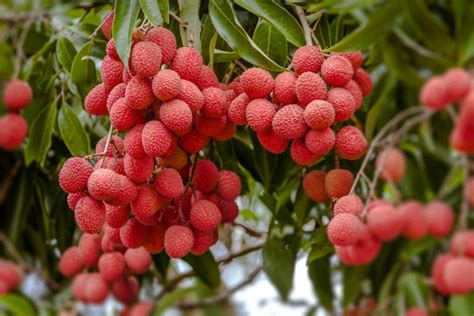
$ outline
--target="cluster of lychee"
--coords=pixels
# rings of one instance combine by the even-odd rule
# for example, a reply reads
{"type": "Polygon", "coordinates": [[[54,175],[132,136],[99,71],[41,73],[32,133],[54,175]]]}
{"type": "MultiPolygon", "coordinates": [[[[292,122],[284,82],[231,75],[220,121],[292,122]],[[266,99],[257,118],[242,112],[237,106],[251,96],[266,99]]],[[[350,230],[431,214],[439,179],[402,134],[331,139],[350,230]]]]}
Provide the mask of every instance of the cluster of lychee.
{"type": "Polygon", "coordinates": [[[0,260],[0,297],[18,289],[20,285],[23,276],[22,272],[17,265],[10,261],[0,260]]]}
{"type": "Polygon", "coordinates": [[[420,93],[420,100],[421,104],[432,110],[437,111],[445,109],[454,103],[459,103],[459,114],[454,128],[451,133],[450,140],[452,147],[461,152],[470,154],[474,154],[474,79],[466,70],[459,68],[449,69],[443,76],[436,76],[426,81],[420,93]]]}
{"type": "Polygon", "coordinates": [[[27,108],[32,99],[33,94],[31,88],[27,82],[17,79],[9,81],[5,86],[3,96],[3,102],[8,112],[8,113],[0,117],[0,149],[11,151],[18,149],[23,143],[28,133],[28,125],[24,117],[19,114],[20,110],[27,108]]]}
{"type": "Polygon", "coordinates": [[[369,74],[360,68],[364,58],[361,52],[337,53],[332,54],[326,59],[318,47],[309,45],[297,49],[291,62],[294,72],[288,71],[281,73],[274,79],[268,71],[254,67],[247,70],[231,84],[237,96],[230,104],[228,111],[229,120],[238,125],[247,125],[256,132],[260,144],[268,151],[277,154],[283,153],[289,146],[292,159],[299,165],[311,165],[329,152],[335,147],[339,156],[345,159],[356,160],[363,156],[368,143],[360,130],[352,126],[344,126],[335,133],[335,124],[347,121],[361,105],[363,100],[372,90],[372,82],[369,74]]]}
{"type": "Polygon", "coordinates": [[[63,275],[69,277],[73,277],[72,291],[76,299],[80,300],[86,303],[91,303],[95,304],[102,303],[111,292],[117,300],[127,305],[136,301],[140,289],[140,285],[136,276],[141,275],[148,272],[151,266],[152,260],[150,253],[144,247],[129,249],[125,248],[120,242],[120,238],[118,232],[106,228],[103,235],[86,233],[82,235],[77,246],[72,246],[64,251],[60,259],[59,268],[63,275]]]}

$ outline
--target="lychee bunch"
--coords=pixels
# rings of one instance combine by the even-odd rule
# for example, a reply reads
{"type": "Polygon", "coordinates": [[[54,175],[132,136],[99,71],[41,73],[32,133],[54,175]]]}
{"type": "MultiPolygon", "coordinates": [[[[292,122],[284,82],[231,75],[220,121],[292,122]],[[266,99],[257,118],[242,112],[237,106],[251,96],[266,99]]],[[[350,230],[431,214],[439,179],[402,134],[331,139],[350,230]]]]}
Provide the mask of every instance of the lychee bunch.
{"type": "Polygon", "coordinates": [[[270,152],[277,154],[283,153],[289,146],[292,158],[298,165],[311,165],[334,149],[342,159],[357,160],[365,154],[367,142],[361,131],[353,126],[335,127],[337,123],[346,122],[361,105],[363,98],[371,92],[372,84],[370,77],[361,67],[363,56],[361,52],[331,54],[326,60],[318,46],[305,46],[298,49],[293,56],[292,65],[294,72],[289,71],[281,73],[274,80],[268,71],[255,67],[246,70],[232,84],[237,95],[229,105],[228,119],[236,125],[247,125],[255,131],[261,145],[270,152]]]}
{"type": "Polygon", "coordinates": [[[12,151],[18,149],[24,141],[28,133],[28,126],[27,122],[19,112],[28,107],[33,97],[32,90],[28,82],[22,81],[18,79],[14,79],[7,83],[4,88],[3,95],[3,101],[8,111],[8,113],[0,117],[0,148],[7,151],[12,151]]]}
{"type": "Polygon", "coordinates": [[[0,296],[5,295],[13,291],[16,291],[19,287],[23,277],[22,272],[17,265],[10,261],[0,260],[0,296]]]}

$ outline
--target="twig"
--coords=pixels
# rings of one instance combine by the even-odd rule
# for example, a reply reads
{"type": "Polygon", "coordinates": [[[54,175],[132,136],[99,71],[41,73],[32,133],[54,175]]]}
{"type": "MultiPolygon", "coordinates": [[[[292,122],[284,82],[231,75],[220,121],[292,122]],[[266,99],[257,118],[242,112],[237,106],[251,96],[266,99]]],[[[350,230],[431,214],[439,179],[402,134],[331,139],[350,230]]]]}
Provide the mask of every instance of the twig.
{"type": "Polygon", "coordinates": [[[182,211],[182,205],[186,196],[186,194],[192,183],[194,177],[195,171],[199,156],[196,153],[194,161],[192,165],[191,174],[188,180],[183,192],[184,192],[178,206],[178,210],[180,218],[184,221],[184,215],[182,211]]]}
{"type": "Polygon", "coordinates": [[[34,21],[34,19],[31,19],[27,20],[18,39],[15,44],[16,48],[16,54],[15,58],[14,69],[13,78],[17,79],[20,73],[21,65],[21,61],[24,55],[23,48],[24,43],[29,30],[34,21]]]}
{"type": "Polygon", "coordinates": [[[89,37],[89,38],[91,41],[95,41],[95,39],[102,27],[107,20],[111,14],[114,14],[114,12],[113,10],[109,12],[97,27],[94,31],[89,37]]]}
{"type": "Polygon", "coordinates": [[[175,12],[170,11],[169,13],[171,17],[180,23],[182,27],[187,28],[188,24],[188,22],[183,20],[174,13],[175,12]]]}
{"type": "Polygon", "coordinates": [[[109,131],[106,142],[105,147],[104,149],[102,158],[99,165],[99,169],[100,167],[101,169],[104,162],[107,155],[108,149],[110,145],[111,140],[112,138],[113,126],[111,125],[109,129],[109,131]]]}
{"type": "Polygon", "coordinates": [[[240,227],[244,229],[247,233],[248,234],[254,237],[261,237],[267,234],[266,232],[261,232],[255,229],[250,227],[243,223],[235,222],[231,225],[235,227],[240,227]]]}
{"type": "Polygon", "coordinates": [[[239,66],[241,69],[245,71],[246,69],[247,71],[247,68],[243,63],[238,60],[235,60],[235,64],[239,66]]]}
{"type": "Polygon", "coordinates": [[[204,299],[198,302],[188,303],[182,303],[177,305],[178,308],[185,310],[193,309],[208,306],[212,306],[220,303],[228,299],[235,293],[246,286],[252,283],[254,279],[258,276],[263,269],[262,264],[254,270],[241,282],[234,287],[219,293],[214,296],[204,299]]]}
{"type": "Polygon", "coordinates": [[[8,192],[10,187],[11,187],[13,178],[16,176],[20,168],[21,164],[21,160],[17,159],[15,162],[14,166],[13,166],[0,184],[0,205],[2,205],[8,192]]]}
{"type": "Polygon", "coordinates": [[[312,35],[312,30],[309,24],[305,14],[302,8],[297,6],[295,6],[295,10],[298,16],[304,31],[305,40],[307,45],[313,45],[311,33],[312,35]]]}

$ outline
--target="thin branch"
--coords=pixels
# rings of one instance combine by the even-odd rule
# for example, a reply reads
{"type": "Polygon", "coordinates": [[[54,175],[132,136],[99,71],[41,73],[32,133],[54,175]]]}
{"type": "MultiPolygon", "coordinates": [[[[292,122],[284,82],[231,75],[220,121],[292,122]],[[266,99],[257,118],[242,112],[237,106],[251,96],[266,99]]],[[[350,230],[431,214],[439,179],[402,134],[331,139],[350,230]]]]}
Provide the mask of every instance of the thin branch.
{"type": "Polygon", "coordinates": [[[99,165],[99,168],[102,168],[104,162],[107,155],[108,149],[110,145],[111,140],[112,138],[113,126],[111,125],[109,129],[109,130],[105,146],[103,153],[103,155],[99,165]]]}
{"type": "Polygon", "coordinates": [[[102,27],[105,23],[109,17],[110,15],[114,13],[114,11],[110,11],[101,22],[94,31],[89,37],[89,38],[91,41],[95,41],[95,39],[102,27]]]}
{"type": "Polygon", "coordinates": [[[243,71],[247,70],[247,68],[243,63],[238,60],[235,60],[235,64],[240,67],[243,71]]]}
{"type": "Polygon", "coordinates": [[[183,20],[173,12],[171,11],[170,10],[169,14],[171,17],[181,24],[182,27],[187,28],[188,24],[188,22],[183,20]]]}
{"type": "Polygon", "coordinates": [[[15,162],[14,166],[13,166],[0,184],[0,205],[2,205],[12,184],[13,180],[13,178],[17,175],[21,165],[21,160],[17,159],[15,162]]]}
{"type": "Polygon", "coordinates": [[[22,59],[24,55],[23,48],[23,46],[27,36],[29,30],[34,21],[34,19],[29,19],[25,23],[18,39],[15,44],[16,50],[16,54],[15,58],[14,69],[13,78],[17,79],[20,73],[22,59]]]}
{"type": "Polygon", "coordinates": [[[312,30],[309,24],[303,9],[301,7],[295,6],[295,10],[297,14],[303,28],[304,32],[305,40],[307,45],[313,45],[312,38],[311,33],[312,35],[312,30]]]}
{"type": "Polygon", "coordinates": [[[183,192],[184,192],[178,206],[178,210],[180,218],[184,221],[184,215],[182,211],[182,205],[184,202],[186,195],[186,194],[192,183],[194,176],[196,167],[199,157],[196,153],[194,161],[192,165],[191,174],[188,180],[183,192]]]}
{"type": "Polygon", "coordinates": [[[255,229],[246,225],[247,224],[236,222],[232,223],[232,226],[243,228],[246,232],[248,234],[251,236],[256,237],[261,237],[266,235],[267,234],[266,232],[262,232],[255,229]]]}

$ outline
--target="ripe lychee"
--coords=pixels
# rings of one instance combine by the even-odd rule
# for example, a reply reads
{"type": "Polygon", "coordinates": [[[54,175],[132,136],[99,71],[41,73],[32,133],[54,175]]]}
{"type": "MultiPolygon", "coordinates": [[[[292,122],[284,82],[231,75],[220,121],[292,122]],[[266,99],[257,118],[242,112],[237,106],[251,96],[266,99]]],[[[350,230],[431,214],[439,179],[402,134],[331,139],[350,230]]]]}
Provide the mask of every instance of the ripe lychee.
{"type": "Polygon", "coordinates": [[[161,48],[162,58],[162,64],[167,64],[171,62],[174,57],[176,53],[177,48],[176,39],[173,33],[169,30],[163,27],[154,27],[149,29],[146,35],[146,40],[153,42],[161,48]]]}
{"type": "Polygon", "coordinates": [[[209,201],[205,200],[199,200],[192,205],[190,213],[190,221],[193,226],[197,229],[203,231],[210,231],[215,230],[222,220],[222,216],[219,210],[215,204],[209,201]]]}
{"type": "Polygon", "coordinates": [[[194,174],[192,179],[192,183],[195,189],[202,192],[209,192],[213,190],[217,184],[218,180],[218,170],[216,166],[212,161],[208,160],[199,160],[195,167],[194,174]]]}
{"type": "Polygon", "coordinates": [[[135,301],[138,295],[140,288],[138,281],[134,276],[130,276],[116,281],[112,283],[112,292],[115,297],[121,302],[125,304],[130,304],[135,301]]]}
{"type": "Polygon", "coordinates": [[[193,154],[197,153],[203,149],[204,149],[208,142],[210,138],[204,135],[203,135],[195,129],[190,129],[192,130],[188,133],[184,135],[179,137],[178,142],[181,147],[188,153],[193,154]]]}
{"type": "Polygon", "coordinates": [[[137,159],[132,157],[127,153],[124,157],[124,165],[125,173],[129,179],[138,184],[145,182],[150,178],[153,172],[154,168],[154,161],[152,157],[146,156],[137,159]]]}
{"type": "Polygon", "coordinates": [[[149,227],[142,224],[135,219],[131,217],[126,224],[120,228],[120,239],[124,246],[128,248],[137,248],[143,246],[148,240],[150,231],[149,227]]]}
{"type": "Polygon", "coordinates": [[[115,44],[113,39],[111,39],[107,42],[106,47],[106,55],[115,60],[120,61],[120,58],[116,50],[115,44]]]}
{"type": "Polygon", "coordinates": [[[356,195],[350,194],[352,195],[347,195],[340,198],[336,201],[334,205],[333,210],[334,215],[335,215],[342,213],[349,213],[357,216],[361,213],[364,207],[364,205],[360,197],[356,195]]]}
{"type": "Polygon", "coordinates": [[[194,121],[195,129],[200,133],[206,136],[211,137],[216,136],[221,133],[225,126],[228,118],[224,115],[218,118],[212,118],[204,116],[200,113],[196,113],[194,121]]]}
{"type": "Polygon", "coordinates": [[[90,176],[87,183],[87,188],[90,195],[95,199],[102,201],[110,201],[114,199],[118,194],[120,190],[120,184],[119,175],[115,172],[109,169],[96,169],[90,176]]]}
{"type": "Polygon", "coordinates": [[[195,230],[194,233],[194,242],[193,246],[190,251],[192,254],[197,255],[201,255],[208,251],[210,247],[214,244],[217,238],[216,237],[217,234],[216,231],[203,231],[195,230]]]}
{"type": "Polygon", "coordinates": [[[442,79],[443,79],[445,87],[446,96],[449,102],[458,101],[464,98],[468,94],[470,87],[470,76],[468,72],[461,68],[452,68],[446,72],[442,79]]]}
{"type": "Polygon", "coordinates": [[[101,155],[104,154],[108,157],[112,157],[121,156],[123,155],[125,149],[124,144],[124,142],[120,136],[116,135],[112,135],[111,140],[110,138],[108,149],[107,147],[107,152],[105,152],[105,148],[107,143],[107,136],[104,137],[99,140],[96,145],[95,150],[96,153],[101,155]]]}
{"type": "Polygon", "coordinates": [[[239,95],[230,103],[227,114],[229,119],[233,122],[238,125],[245,125],[247,124],[246,113],[247,106],[250,100],[248,96],[244,93],[242,93],[239,95]]]}
{"type": "Polygon", "coordinates": [[[137,124],[125,134],[124,142],[124,146],[127,153],[130,156],[137,159],[142,158],[146,156],[143,146],[142,141],[142,133],[144,126],[143,124],[137,124]]]}
{"type": "Polygon", "coordinates": [[[224,114],[223,118],[224,117],[226,122],[222,130],[218,134],[213,136],[213,139],[221,142],[225,142],[231,140],[234,136],[236,133],[236,125],[228,119],[227,118],[224,114]]]}
{"type": "Polygon", "coordinates": [[[150,268],[152,261],[152,259],[150,255],[144,248],[140,247],[135,249],[129,249],[125,252],[124,256],[126,265],[131,272],[137,274],[143,274],[147,272],[150,268]]]}
{"type": "Polygon", "coordinates": [[[303,74],[305,72],[311,72],[318,73],[324,61],[324,57],[320,49],[316,46],[312,46],[308,45],[299,48],[296,50],[292,58],[292,62],[291,64],[296,73],[299,75],[303,74]]]}
{"type": "Polygon", "coordinates": [[[61,187],[65,192],[72,193],[77,193],[85,190],[87,186],[88,179],[93,172],[92,166],[86,159],[78,157],[70,157],[64,164],[60,171],[59,176],[59,183],[61,187]]]}
{"type": "Polygon", "coordinates": [[[18,266],[11,262],[3,260],[0,260],[0,279],[4,284],[7,289],[7,291],[17,290],[21,282],[22,277],[22,273],[18,266]]]}
{"type": "Polygon", "coordinates": [[[91,267],[96,266],[100,255],[100,250],[101,246],[100,244],[101,240],[101,236],[98,234],[94,234],[84,233],[80,238],[78,246],[80,253],[81,257],[81,261],[84,266],[91,267]]]}
{"type": "Polygon", "coordinates": [[[87,281],[85,282],[84,297],[84,301],[89,303],[98,304],[103,302],[106,298],[108,294],[108,287],[105,281],[99,273],[90,273],[87,278],[87,281]]]}
{"type": "Polygon", "coordinates": [[[290,154],[293,160],[299,165],[305,166],[308,165],[315,163],[320,157],[317,155],[312,153],[306,146],[304,142],[300,139],[295,139],[292,143],[290,149],[290,154]]]}
{"type": "Polygon", "coordinates": [[[124,69],[122,62],[114,59],[106,55],[102,61],[100,72],[102,80],[104,87],[107,91],[107,92],[114,88],[114,87],[122,82],[123,69],[124,69]]]}
{"type": "Polygon", "coordinates": [[[364,59],[364,57],[361,51],[352,51],[348,52],[335,52],[330,54],[332,55],[341,56],[347,59],[351,64],[354,70],[354,71],[361,67],[363,63],[364,59]]]}
{"type": "Polygon", "coordinates": [[[380,240],[385,241],[391,240],[397,237],[400,233],[403,228],[404,223],[400,213],[392,206],[380,206],[374,208],[370,210],[367,216],[367,224],[369,229],[372,234],[380,240]]]}
{"type": "Polygon", "coordinates": [[[25,140],[26,136],[28,133],[28,126],[26,121],[24,117],[18,114],[10,112],[0,117],[0,148],[5,150],[12,151],[18,149],[22,144],[25,140]]]}
{"type": "Polygon", "coordinates": [[[161,252],[164,248],[164,238],[167,227],[165,224],[161,223],[157,223],[157,224],[151,227],[150,229],[149,236],[148,240],[143,246],[147,251],[153,254],[156,254],[161,252]]]}
{"type": "Polygon", "coordinates": [[[167,198],[171,199],[175,199],[180,197],[184,193],[184,188],[183,181],[179,173],[175,169],[169,168],[164,168],[159,171],[154,180],[155,187],[160,194],[167,198]]]}
{"type": "Polygon", "coordinates": [[[218,87],[218,79],[215,73],[209,66],[205,65],[204,64],[201,68],[199,76],[197,82],[196,80],[196,85],[202,90],[203,90],[210,87],[218,87]]]}
{"type": "Polygon", "coordinates": [[[284,152],[288,148],[289,140],[279,135],[274,132],[273,128],[269,128],[268,130],[257,132],[257,137],[259,141],[263,148],[270,152],[274,154],[280,154],[284,152]]]}
{"type": "Polygon", "coordinates": [[[451,294],[455,294],[460,295],[470,292],[474,287],[474,261],[465,257],[457,257],[448,259],[444,267],[443,277],[446,288],[451,294]]]}
{"type": "Polygon", "coordinates": [[[182,80],[181,83],[182,85],[180,94],[176,98],[187,103],[193,113],[194,113],[200,110],[204,103],[204,97],[200,90],[195,84],[191,82],[186,80],[182,80]]]}
{"type": "Polygon", "coordinates": [[[322,100],[314,100],[307,105],[304,111],[304,118],[306,123],[309,127],[313,129],[322,130],[328,128],[334,124],[336,115],[334,107],[329,102],[322,100]]]}
{"type": "Polygon", "coordinates": [[[239,210],[238,206],[235,201],[229,201],[219,198],[218,197],[217,204],[222,216],[221,222],[224,223],[232,223],[238,215],[239,214],[239,210]]]}
{"type": "Polygon", "coordinates": [[[325,202],[328,198],[325,188],[325,179],[326,175],[325,172],[317,170],[312,170],[305,175],[302,183],[305,194],[311,199],[316,202],[320,203],[325,202]]]}
{"type": "Polygon", "coordinates": [[[138,110],[142,110],[147,108],[152,102],[154,98],[153,92],[150,80],[146,78],[143,78],[138,76],[134,76],[128,83],[126,89],[125,95],[125,99],[127,104],[131,109],[138,110]]]}
{"type": "Polygon", "coordinates": [[[254,99],[247,104],[246,111],[246,119],[249,125],[253,130],[257,132],[262,131],[269,129],[272,125],[272,121],[274,117],[276,112],[275,105],[265,99],[254,99]]]}
{"type": "Polygon", "coordinates": [[[108,95],[106,104],[108,112],[109,110],[109,113],[114,103],[119,99],[125,97],[125,94],[127,85],[124,83],[120,83],[113,88],[108,95]]]}
{"type": "Polygon", "coordinates": [[[139,185],[137,198],[133,201],[131,205],[131,209],[136,218],[141,217],[149,217],[155,214],[158,210],[163,208],[167,206],[167,202],[165,198],[159,195],[153,185],[149,184],[144,184],[140,186],[139,185]]]}
{"type": "Polygon", "coordinates": [[[333,130],[331,128],[327,128],[323,130],[310,130],[306,133],[305,138],[305,144],[309,151],[318,156],[321,157],[331,151],[334,146],[336,141],[336,137],[333,130]]]}
{"type": "Polygon", "coordinates": [[[427,233],[428,228],[422,204],[416,201],[408,201],[401,204],[397,207],[397,211],[399,212],[403,222],[403,227],[401,233],[403,236],[409,239],[416,240],[424,237],[427,233]]]}
{"type": "Polygon", "coordinates": [[[159,71],[157,75],[153,77],[152,85],[152,89],[155,96],[162,101],[166,101],[171,99],[175,97],[180,94],[182,86],[181,79],[178,74],[174,71],[169,69],[165,69],[160,71],[159,71]]]}
{"type": "Polygon", "coordinates": [[[372,92],[373,86],[372,80],[370,76],[364,69],[360,68],[355,71],[353,78],[353,80],[355,80],[359,86],[365,98],[367,96],[372,92]]]}
{"type": "Polygon", "coordinates": [[[454,222],[454,214],[452,209],[447,203],[440,201],[434,201],[426,205],[424,212],[425,212],[425,216],[428,226],[428,233],[433,236],[439,238],[445,237],[450,231],[454,222]]]}
{"type": "Polygon", "coordinates": [[[274,87],[274,80],[269,72],[261,68],[256,67],[252,67],[244,71],[244,72],[240,77],[240,82],[244,91],[250,99],[254,99],[265,98],[271,93],[274,87]]]}
{"type": "Polygon", "coordinates": [[[380,175],[382,179],[391,182],[399,182],[405,174],[406,170],[406,160],[405,156],[401,150],[397,148],[392,147],[384,150],[378,154],[375,165],[376,165],[376,168],[381,168],[381,171],[380,175]]]}
{"type": "Polygon", "coordinates": [[[87,112],[93,115],[99,116],[106,115],[108,112],[107,105],[108,91],[106,88],[104,82],[95,86],[87,95],[84,102],[84,105],[87,112]]]}
{"type": "Polygon", "coordinates": [[[444,279],[444,275],[445,269],[447,262],[454,258],[454,255],[450,253],[443,253],[445,254],[440,254],[436,257],[432,266],[431,275],[431,279],[437,291],[443,294],[449,294],[450,291],[446,284],[444,279]]]}
{"type": "Polygon", "coordinates": [[[343,126],[338,132],[336,136],[335,147],[338,154],[344,159],[352,160],[356,160],[360,158],[365,154],[367,147],[367,141],[364,135],[358,128],[351,126],[343,126]]]}
{"type": "Polygon", "coordinates": [[[225,94],[220,88],[210,87],[203,90],[202,92],[204,99],[203,105],[200,110],[203,115],[212,118],[218,118],[225,114],[227,110],[228,106],[227,98],[225,94]]]}
{"type": "Polygon", "coordinates": [[[354,113],[356,109],[355,102],[354,98],[349,91],[343,88],[337,87],[328,91],[327,97],[327,101],[331,103],[335,109],[336,117],[336,122],[340,122],[348,120],[354,113]]]}
{"type": "Polygon", "coordinates": [[[359,86],[355,81],[351,79],[343,88],[350,92],[350,93],[353,97],[355,102],[355,109],[357,110],[361,107],[363,100],[363,96],[361,88],[359,86]]]}
{"type": "Polygon", "coordinates": [[[124,131],[129,129],[143,120],[143,113],[140,111],[134,110],[127,105],[126,99],[125,97],[117,100],[113,105],[110,111],[110,121],[113,127],[120,131],[124,131]]]}
{"type": "Polygon", "coordinates": [[[192,112],[189,106],[183,101],[176,99],[165,102],[161,105],[159,109],[159,115],[160,119],[165,126],[171,131],[178,135],[183,135],[190,131],[192,126],[193,118],[192,112]]]}
{"type": "Polygon", "coordinates": [[[102,24],[102,25],[101,29],[106,39],[111,39],[112,37],[112,27],[114,20],[114,11],[110,11],[106,16],[102,24]]]}
{"type": "Polygon", "coordinates": [[[18,79],[14,79],[6,84],[4,88],[3,101],[7,109],[11,111],[18,111],[27,107],[31,101],[33,96],[31,88],[28,82],[22,81],[18,79]]]}
{"type": "Polygon", "coordinates": [[[110,282],[115,281],[121,278],[125,273],[125,269],[126,269],[124,256],[119,252],[110,252],[102,254],[98,262],[98,269],[102,277],[105,281],[110,282]]]}
{"type": "Polygon", "coordinates": [[[323,63],[321,67],[321,75],[324,81],[332,86],[339,86],[341,87],[346,85],[351,79],[354,73],[354,69],[348,59],[344,57],[336,55],[333,55],[326,59],[323,63]]]}
{"type": "Polygon", "coordinates": [[[115,206],[106,204],[105,206],[106,214],[106,221],[107,225],[113,228],[119,228],[123,226],[127,221],[129,217],[130,213],[130,207],[128,206],[115,206]]]}
{"type": "Polygon", "coordinates": [[[286,71],[281,73],[275,78],[273,94],[276,102],[283,104],[293,104],[297,103],[297,98],[295,88],[297,77],[293,72],[286,71]]]}
{"type": "Polygon", "coordinates": [[[216,191],[220,198],[230,201],[235,200],[240,194],[241,188],[241,184],[239,176],[234,172],[226,170],[221,170],[218,175],[218,180],[216,188],[216,191]]]}
{"type": "Polygon", "coordinates": [[[194,241],[194,236],[192,231],[190,228],[183,226],[175,225],[169,227],[166,231],[164,241],[164,245],[166,253],[172,258],[180,258],[188,254],[192,248],[194,241]]]}
{"type": "Polygon", "coordinates": [[[170,148],[173,142],[173,136],[171,133],[160,121],[153,120],[146,123],[142,132],[142,141],[143,147],[146,153],[151,157],[159,157],[164,155],[170,148]]]}
{"type": "Polygon", "coordinates": [[[467,230],[463,231],[459,231],[455,233],[452,237],[450,241],[450,248],[453,253],[457,255],[463,255],[469,257],[474,258],[474,230],[467,230]]]}
{"type": "Polygon", "coordinates": [[[91,234],[99,232],[105,222],[105,208],[102,202],[96,200],[88,196],[85,196],[79,200],[76,206],[74,214],[75,216],[76,222],[81,230],[86,233],[90,233],[91,234]]]}
{"type": "Polygon", "coordinates": [[[59,269],[61,273],[65,276],[72,276],[78,273],[83,269],[81,252],[78,247],[70,247],[63,253],[60,259],[59,265],[59,269]]]}
{"type": "Polygon", "coordinates": [[[69,206],[72,211],[74,211],[77,203],[82,197],[86,196],[86,193],[82,192],[77,192],[79,193],[72,193],[68,194],[67,199],[68,206],[69,206]]]}
{"type": "Polygon", "coordinates": [[[295,90],[299,103],[304,107],[312,101],[317,100],[325,100],[327,97],[327,88],[325,83],[321,77],[317,74],[312,72],[305,72],[300,75],[296,81],[295,90]]]}
{"type": "Polygon", "coordinates": [[[176,53],[171,64],[171,69],[178,73],[182,79],[191,81],[192,82],[197,82],[199,78],[200,71],[203,64],[203,60],[201,54],[195,49],[191,47],[180,47],[176,52],[176,53]]]}
{"type": "Polygon", "coordinates": [[[287,139],[294,139],[302,137],[306,132],[308,128],[304,118],[304,111],[299,105],[295,104],[291,104],[283,107],[277,111],[273,118],[272,123],[272,127],[274,132],[278,135],[287,139]]]}
{"type": "Polygon", "coordinates": [[[332,218],[327,228],[327,234],[329,239],[332,244],[339,246],[347,246],[355,243],[359,238],[361,230],[363,225],[357,216],[349,213],[340,213],[332,218]]]}
{"type": "Polygon", "coordinates": [[[152,42],[145,42],[141,42],[135,43],[132,47],[130,55],[130,61],[131,69],[139,75],[143,77],[148,78],[153,76],[157,74],[159,70],[161,65],[162,55],[161,50],[159,46],[152,42]]]}
{"type": "Polygon", "coordinates": [[[327,195],[331,198],[339,198],[348,194],[350,191],[354,178],[352,174],[349,170],[343,169],[333,169],[328,172],[325,178],[325,186],[327,195]]]}

